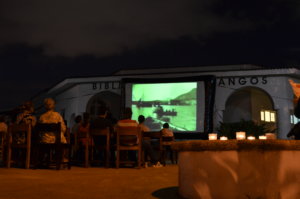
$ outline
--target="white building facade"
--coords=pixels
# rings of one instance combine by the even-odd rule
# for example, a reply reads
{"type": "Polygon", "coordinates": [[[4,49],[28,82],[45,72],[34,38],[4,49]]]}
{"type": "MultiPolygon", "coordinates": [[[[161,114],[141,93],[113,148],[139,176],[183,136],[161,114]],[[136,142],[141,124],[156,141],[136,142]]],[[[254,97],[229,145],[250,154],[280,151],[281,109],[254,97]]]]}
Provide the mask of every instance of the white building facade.
{"type": "Polygon", "coordinates": [[[36,96],[33,100],[36,106],[41,106],[44,98],[51,97],[56,100],[56,110],[61,113],[67,122],[69,127],[73,125],[74,116],[80,115],[84,112],[88,112],[92,115],[96,115],[96,108],[104,104],[110,108],[112,115],[117,118],[119,117],[123,99],[121,90],[123,78],[162,78],[191,77],[207,75],[212,75],[216,77],[215,101],[213,111],[213,128],[215,132],[218,128],[221,122],[237,122],[241,120],[250,120],[259,121],[266,119],[276,128],[278,138],[285,139],[288,132],[292,126],[293,111],[294,107],[293,100],[293,91],[288,80],[291,79],[299,83],[300,81],[300,71],[295,68],[283,68],[269,69],[253,65],[234,65],[230,66],[189,67],[159,68],[161,69],[144,69],[122,70],[110,76],[100,77],[68,78],[56,85],[46,92],[36,96]],[[262,113],[266,113],[267,118],[262,118],[262,113]]]}

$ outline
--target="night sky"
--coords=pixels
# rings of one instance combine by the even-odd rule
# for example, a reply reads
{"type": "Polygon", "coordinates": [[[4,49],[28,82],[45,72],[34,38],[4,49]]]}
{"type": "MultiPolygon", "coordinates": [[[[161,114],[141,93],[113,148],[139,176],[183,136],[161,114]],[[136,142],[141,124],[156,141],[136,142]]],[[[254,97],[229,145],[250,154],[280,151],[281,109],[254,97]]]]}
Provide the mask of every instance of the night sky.
{"type": "Polygon", "coordinates": [[[150,1],[136,0],[112,0],[108,1],[90,0],[0,0],[0,47],[1,87],[0,110],[11,109],[43,90],[52,86],[67,77],[108,75],[122,68],[151,67],[192,66],[226,65],[231,64],[254,64],[269,67],[298,67],[300,63],[300,0],[254,0],[250,1],[232,0],[154,0],[150,1]]]}

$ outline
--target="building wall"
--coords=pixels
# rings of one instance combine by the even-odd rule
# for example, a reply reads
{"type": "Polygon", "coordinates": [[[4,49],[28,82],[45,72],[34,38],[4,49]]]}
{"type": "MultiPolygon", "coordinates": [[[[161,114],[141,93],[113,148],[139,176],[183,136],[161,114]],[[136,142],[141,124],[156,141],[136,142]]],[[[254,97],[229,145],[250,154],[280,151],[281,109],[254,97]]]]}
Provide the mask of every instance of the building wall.
{"type": "Polygon", "coordinates": [[[251,86],[252,87],[260,88],[272,98],[274,105],[274,109],[277,110],[277,114],[278,124],[277,122],[278,130],[278,134],[279,138],[286,138],[286,135],[291,127],[290,120],[290,113],[293,109],[292,98],[293,100],[293,92],[290,85],[288,81],[289,77],[281,76],[254,76],[246,77],[240,76],[238,77],[221,77],[217,78],[216,93],[216,97],[214,115],[214,129],[217,130],[221,121],[223,121],[223,112],[224,112],[227,99],[236,91],[239,89],[251,86]]]}
{"type": "Polygon", "coordinates": [[[74,123],[73,118],[74,120],[74,116],[81,115],[86,111],[87,106],[88,102],[92,97],[100,92],[105,91],[109,91],[118,94],[121,92],[119,87],[116,83],[110,82],[106,85],[105,85],[101,82],[97,82],[96,85],[93,83],[89,83],[79,84],[63,92],[55,97],[56,103],[56,110],[61,113],[65,112],[64,113],[64,118],[67,122],[69,127],[71,127],[74,123]]]}
{"type": "MultiPolygon", "coordinates": [[[[274,108],[277,112],[278,137],[285,139],[288,132],[291,127],[290,120],[290,114],[293,110],[293,92],[291,87],[289,84],[288,79],[292,79],[288,76],[277,74],[270,76],[264,74],[263,76],[258,69],[257,71],[249,73],[248,71],[220,72],[211,72],[206,74],[217,76],[217,80],[214,111],[214,129],[217,130],[221,121],[223,121],[223,115],[225,108],[226,102],[233,93],[239,89],[247,87],[255,87],[260,89],[270,96],[274,104],[274,108]]],[[[106,81],[101,82],[101,78],[99,78],[99,82],[83,83],[75,85],[75,86],[64,91],[55,97],[57,103],[56,110],[62,113],[63,111],[69,127],[73,124],[72,120],[76,114],[77,115],[81,114],[86,111],[88,101],[95,95],[103,91],[110,91],[120,95],[121,93],[120,85],[118,83],[106,81]]],[[[195,76],[196,74],[184,74],[182,73],[178,76],[195,76]]],[[[293,79],[296,83],[300,81],[296,79],[293,79]]],[[[207,75],[203,73],[197,73],[200,75],[207,75]]],[[[174,74],[169,75],[174,77],[174,74]]]]}

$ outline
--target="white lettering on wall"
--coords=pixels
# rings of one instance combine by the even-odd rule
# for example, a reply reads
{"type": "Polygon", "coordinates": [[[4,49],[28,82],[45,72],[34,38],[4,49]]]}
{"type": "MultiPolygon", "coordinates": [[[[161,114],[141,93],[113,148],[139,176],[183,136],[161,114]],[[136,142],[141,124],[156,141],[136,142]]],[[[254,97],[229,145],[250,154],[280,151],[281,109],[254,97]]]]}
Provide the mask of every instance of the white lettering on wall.
{"type": "Polygon", "coordinates": [[[224,86],[229,85],[227,86],[234,85],[244,85],[248,83],[249,84],[253,85],[262,84],[266,84],[268,83],[267,78],[266,76],[253,76],[251,77],[220,77],[218,81],[218,86],[224,86]]]}
{"type": "Polygon", "coordinates": [[[111,82],[113,81],[110,81],[106,82],[98,82],[92,83],[92,89],[95,90],[103,90],[116,89],[120,89],[120,82],[115,81],[111,82]]]}

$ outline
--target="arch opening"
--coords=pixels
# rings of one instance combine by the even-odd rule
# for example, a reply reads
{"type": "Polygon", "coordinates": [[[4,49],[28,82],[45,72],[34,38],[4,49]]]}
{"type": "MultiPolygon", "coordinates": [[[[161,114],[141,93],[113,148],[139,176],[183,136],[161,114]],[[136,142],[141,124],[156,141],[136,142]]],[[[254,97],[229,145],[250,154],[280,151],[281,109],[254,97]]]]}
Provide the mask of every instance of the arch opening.
{"type": "Polygon", "coordinates": [[[239,122],[242,120],[249,121],[251,120],[255,122],[261,123],[261,110],[270,110],[274,111],[274,104],[272,99],[267,92],[259,88],[253,87],[245,87],[235,91],[235,92],[230,95],[226,102],[225,107],[223,118],[223,123],[230,123],[239,122]]]}
{"type": "Polygon", "coordinates": [[[87,112],[89,113],[91,118],[93,119],[93,118],[97,117],[98,113],[98,109],[103,106],[107,108],[111,115],[111,117],[116,119],[119,118],[121,105],[121,96],[118,94],[108,91],[104,91],[94,95],[88,102],[87,104],[86,111],[87,112]]]}

